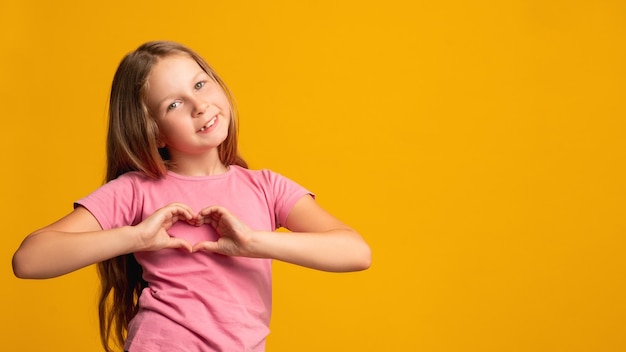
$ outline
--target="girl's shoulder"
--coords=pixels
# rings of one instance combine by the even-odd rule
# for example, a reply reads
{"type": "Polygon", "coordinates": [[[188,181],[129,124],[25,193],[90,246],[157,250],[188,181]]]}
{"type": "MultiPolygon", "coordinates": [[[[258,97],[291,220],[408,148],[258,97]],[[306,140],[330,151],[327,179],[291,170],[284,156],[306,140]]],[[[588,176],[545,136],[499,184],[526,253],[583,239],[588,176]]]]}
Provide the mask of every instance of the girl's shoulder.
{"type": "Polygon", "coordinates": [[[155,179],[148,176],[145,173],[137,171],[131,171],[123,174],[114,179],[107,182],[99,188],[101,188],[125,192],[131,192],[152,187],[158,187],[162,185],[164,181],[164,178],[159,179],[155,179]]]}
{"type": "Polygon", "coordinates": [[[151,178],[144,173],[139,171],[129,171],[108,182],[109,183],[130,183],[134,184],[139,183],[154,182],[159,180],[151,178]]]}
{"type": "Polygon", "coordinates": [[[259,181],[274,182],[281,179],[285,179],[286,177],[275,171],[268,169],[249,169],[234,165],[230,165],[230,173],[236,177],[242,177],[259,181]]]}
{"type": "Polygon", "coordinates": [[[263,189],[268,190],[275,194],[290,193],[312,193],[305,189],[302,185],[278,172],[268,169],[247,169],[237,166],[231,166],[231,171],[234,177],[239,181],[254,185],[263,189]]]}

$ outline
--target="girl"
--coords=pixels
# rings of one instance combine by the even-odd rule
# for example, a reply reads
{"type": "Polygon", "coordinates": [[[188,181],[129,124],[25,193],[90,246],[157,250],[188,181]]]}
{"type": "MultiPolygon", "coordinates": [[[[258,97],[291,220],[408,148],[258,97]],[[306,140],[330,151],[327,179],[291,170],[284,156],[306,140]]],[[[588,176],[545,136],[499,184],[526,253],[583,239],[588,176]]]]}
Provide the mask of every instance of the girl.
{"type": "Polygon", "coordinates": [[[101,339],[106,351],[112,351],[108,341],[124,344],[124,349],[131,352],[158,351],[263,351],[269,324],[271,305],[271,258],[315,269],[340,272],[362,270],[370,266],[371,250],[358,233],[319,207],[309,192],[291,180],[268,170],[249,170],[237,151],[236,110],[231,94],[225,84],[201,57],[191,50],[177,43],[160,41],[145,43],[124,58],[116,71],[111,88],[107,150],[107,183],[76,203],[72,212],[59,220],[28,235],[13,257],[14,275],[23,278],[52,278],[97,263],[102,285],[99,306],[101,339]],[[291,233],[274,232],[279,227],[286,227],[291,233]]]}

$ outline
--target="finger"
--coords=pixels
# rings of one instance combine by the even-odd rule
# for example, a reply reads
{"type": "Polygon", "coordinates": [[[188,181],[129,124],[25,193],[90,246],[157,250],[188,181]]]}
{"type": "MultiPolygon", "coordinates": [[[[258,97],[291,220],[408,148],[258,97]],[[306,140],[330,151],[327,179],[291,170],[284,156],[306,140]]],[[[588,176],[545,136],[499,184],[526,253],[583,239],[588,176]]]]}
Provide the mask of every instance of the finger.
{"type": "Polygon", "coordinates": [[[192,209],[188,206],[183,204],[177,203],[176,203],[169,205],[173,207],[172,208],[171,211],[173,215],[176,215],[180,217],[185,219],[187,221],[194,219],[194,213],[192,209]]]}
{"type": "Polygon", "coordinates": [[[196,216],[191,219],[187,219],[186,221],[189,225],[196,226],[201,226],[205,223],[203,219],[196,216]]]}
{"type": "Polygon", "coordinates": [[[204,241],[196,243],[193,247],[192,246],[191,252],[196,252],[200,251],[207,252],[218,252],[219,247],[217,242],[209,241],[204,241]]]}
{"type": "Polygon", "coordinates": [[[191,244],[187,241],[183,239],[172,237],[171,236],[170,240],[167,245],[166,248],[180,248],[184,249],[188,252],[190,253],[192,252],[192,248],[191,244]]]}
{"type": "Polygon", "coordinates": [[[196,217],[200,225],[205,224],[209,224],[213,226],[218,222],[222,215],[226,211],[224,208],[217,206],[211,206],[201,210],[196,217]]]}
{"type": "Polygon", "coordinates": [[[218,218],[222,216],[228,215],[232,215],[226,208],[219,206],[211,206],[201,210],[200,214],[204,217],[207,217],[218,218]]]}

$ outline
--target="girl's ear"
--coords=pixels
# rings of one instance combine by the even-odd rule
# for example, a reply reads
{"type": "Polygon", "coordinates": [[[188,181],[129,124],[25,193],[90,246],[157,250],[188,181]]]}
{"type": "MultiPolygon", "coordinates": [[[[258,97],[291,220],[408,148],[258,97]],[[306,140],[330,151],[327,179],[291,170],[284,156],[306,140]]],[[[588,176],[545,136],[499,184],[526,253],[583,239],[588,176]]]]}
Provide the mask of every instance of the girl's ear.
{"type": "Polygon", "coordinates": [[[156,140],[158,148],[165,148],[166,146],[166,144],[162,135],[158,129],[157,127],[156,136],[156,140]]]}

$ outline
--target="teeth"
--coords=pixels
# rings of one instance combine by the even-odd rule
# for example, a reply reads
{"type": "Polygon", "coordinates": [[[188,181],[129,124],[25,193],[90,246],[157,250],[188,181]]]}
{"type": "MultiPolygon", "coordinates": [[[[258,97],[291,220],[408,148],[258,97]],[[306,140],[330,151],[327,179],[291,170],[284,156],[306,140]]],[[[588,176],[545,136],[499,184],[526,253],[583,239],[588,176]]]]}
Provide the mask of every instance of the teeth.
{"type": "Polygon", "coordinates": [[[216,118],[218,118],[215,116],[204,126],[199,130],[201,132],[212,126],[216,122],[216,118]]]}

